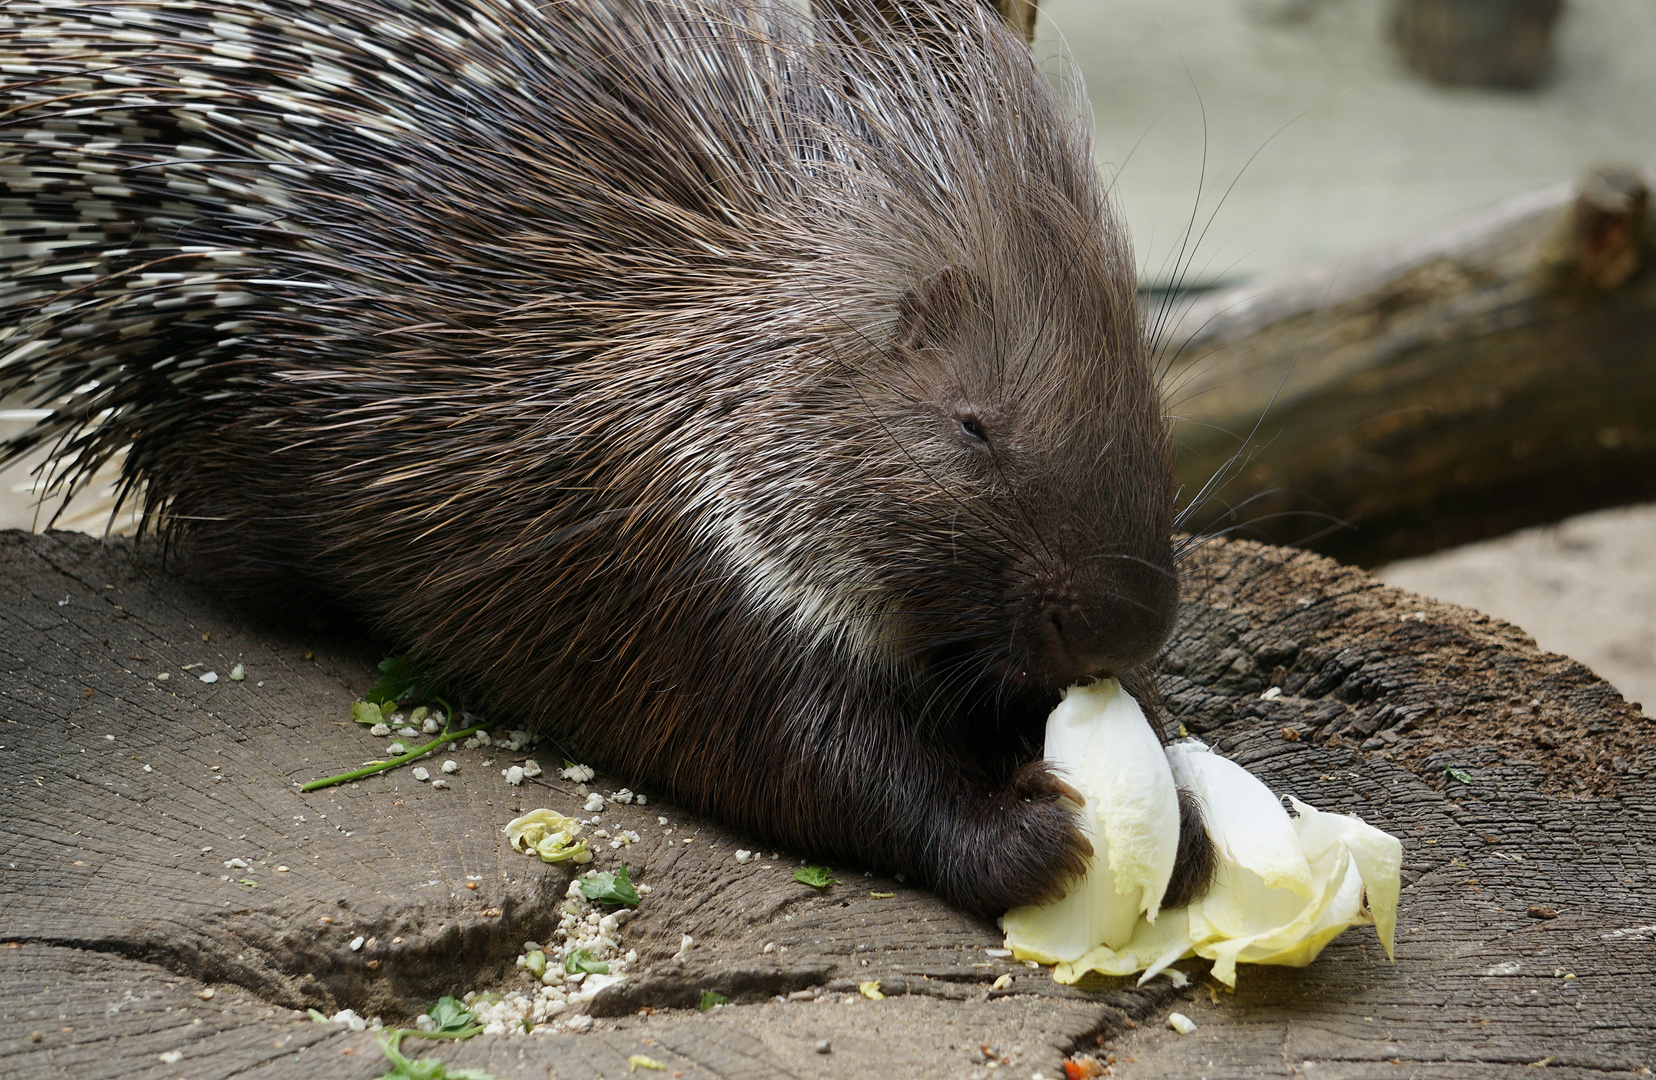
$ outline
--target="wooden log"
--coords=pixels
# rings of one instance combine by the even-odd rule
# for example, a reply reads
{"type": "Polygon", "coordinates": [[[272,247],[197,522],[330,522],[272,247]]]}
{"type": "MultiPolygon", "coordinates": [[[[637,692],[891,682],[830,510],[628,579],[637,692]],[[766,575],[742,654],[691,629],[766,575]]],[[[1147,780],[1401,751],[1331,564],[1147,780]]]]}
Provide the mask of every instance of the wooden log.
{"type": "MultiPolygon", "coordinates": [[[[592,1002],[592,1030],[497,1034],[405,1050],[511,1078],[627,1076],[629,1056],[642,1053],[688,1078],[1057,1076],[1074,1054],[1116,1055],[1115,1076],[1509,1076],[1519,1064],[1549,1060],[1549,1076],[1593,1077],[1656,1065],[1656,989],[1649,978],[1656,860],[1656,731],[1581,664],[1539,652],[1520,631],[1471,612],[1412,596],[1308,553],[1215,541],[1196,554],[1164,681],[1170,724],[1183,724],[1281,789],[1328,809],[1356,813],[1403,838],[1406,864],[1395,967],[1367,928],[1346,932],[1308,969],[1243,968],[1236,994],[1211,986],[1199,961],[1179,965],[1195,982],[1105,980],[1071,989],[1000,954],[996,927],[951,911],[913,885],[834,865],[839,884],[820,892],[791,879],[804,851],[736,861],[754,842],[662,803],[608,806],[604,822],[642,837],[624,853],[636,880],[652,886],[622,942],[639,953],[638,974],[592,1002]],[[1174,1008],[1197,1019],[1199,1032],[1180,1039],[1160,1027],[1174,1008]],[[704,1015],[690,1005],[707,989],[732,1001],[704,1015]],[[884,1001],[858,993],[877,979],[884,1001]]],[[[584,792],[551,773],[511,788],[499,749],[458,750],[450,790],[415,782],[406,769],[306,795],[297,784],[382,754],[384,745],[349,720],[348,702],[371,682],[376,650],[359,639],[253,624],[121,540],[0,532],[0,774],[7,786],[0,856],[0,1074],[10,1078],[370,1078],[386,1071],[373,1034],[310,1021],[300,1008],[345,1008],[404,1024],[440,993],[533,987],[512,961],[523,941],[549,939],[572,871],[511,852],[500,827],[522,809],[579,810],[584,792]],[[245,682],[222,677],[239,661],[245,682]]],[[[601,776],[593,787],[607,793],[627,780],[601,776]]]]}
{"type": "Polygon", "coordinates": [[[1546,73],[1552,58],[1552,33],[1563,10],[1563,0],[1394,0],[1391,27],[1392,37],[1408,67],[1432,80],[1443,84],[1525,88],[1534,87],[1546,73]]]}
{"type": "Polygon", "coordinates": [[[1547,189],[1423,237],[1335,265],[1312,267],[1195,300],[1168,337],[1179,344],[1168,378],[1179,422],[1179,479],[1189,493],[1218,478],[1187,526],[1206,531],[1249,522],[1247,534],[1280,543],[1302,543],[1346,561],[1374,565],[1594,509],[1656,498],[1656,261],[1647,192],[1656,170],[1607,169],[1576,185],[1547,189]]]}

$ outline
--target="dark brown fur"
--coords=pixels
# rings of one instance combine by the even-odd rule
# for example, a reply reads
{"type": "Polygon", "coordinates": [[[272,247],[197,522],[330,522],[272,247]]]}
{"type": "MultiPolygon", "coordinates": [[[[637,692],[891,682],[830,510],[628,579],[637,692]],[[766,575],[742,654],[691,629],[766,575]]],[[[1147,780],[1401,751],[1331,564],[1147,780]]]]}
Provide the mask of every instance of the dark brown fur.
{"type": "Polygon", "coordinates": [[[306,584],[360,613],[499,717],[540,724],[610,771],[781,845],[917,875],[964,909],[988,913],[1055,894],[1080,867],[1085,844],[1038,754],[1046,712],[1070,681],[1133,672],[1154,658],[1176,607],[1168,431],[1141,337],[1131,255],[1100,191],[1086,136],[1014,39],[978,11],[900,31],[817,34],[783,7],[732,0],[517,5],[503,0],[210,0],[162,9],[124,0],[129,27],[153,41],[116,40],[90,16],[118,6],[74,1],[8,10],[0,45],[37,67],[8,86],[0,154],[29,184],[6,193],[1,390],[25,388],[60,407],[14,450],[63,437],[56,461],[69,482],[125,447],[125,477],[153,519],[255,583],[306,584]]]}

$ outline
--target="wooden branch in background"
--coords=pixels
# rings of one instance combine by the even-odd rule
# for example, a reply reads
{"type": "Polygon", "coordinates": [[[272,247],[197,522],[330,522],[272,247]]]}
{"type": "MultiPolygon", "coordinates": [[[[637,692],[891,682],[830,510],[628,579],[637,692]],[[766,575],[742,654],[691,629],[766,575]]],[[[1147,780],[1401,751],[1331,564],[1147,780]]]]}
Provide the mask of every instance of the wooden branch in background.
{"type": "Polygon", "coordinates": [[[1199,298],[1181,312],[1172,331],[1168,386],[1179,437],[1178,476],[1188,499],[1217,477],[1186,523],[1191,530],[1212,531],[1242,525],[1241,535],[1301,545],[1362,565],[1375,565],[1607,506],[1656,499],[1656,244],[1648,207],[1656,169],[1601,169],[1578,183],[1539,191],[1416,240],[1340,264],[1311,268],[1199,298]]]}

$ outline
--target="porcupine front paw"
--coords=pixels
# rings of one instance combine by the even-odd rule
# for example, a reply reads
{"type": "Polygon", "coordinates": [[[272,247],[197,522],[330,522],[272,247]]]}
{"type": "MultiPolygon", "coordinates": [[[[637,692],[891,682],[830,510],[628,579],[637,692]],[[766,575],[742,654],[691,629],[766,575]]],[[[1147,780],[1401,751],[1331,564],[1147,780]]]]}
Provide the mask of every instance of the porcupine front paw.
{"type": "Polygon", "coordinates": [[[1049,771],[1044,762],[1035,762],[1020,769],[1005,790],[991,794],[963,808],[948,837],[938,837],[934,878],[936,890],[952,905],[972,913],[992,918],[1013,907],[1057,899],[1084,871],[1093,847],[1082,831],[1075,807],[1083,801],[1080,793],[1049,771]]]}

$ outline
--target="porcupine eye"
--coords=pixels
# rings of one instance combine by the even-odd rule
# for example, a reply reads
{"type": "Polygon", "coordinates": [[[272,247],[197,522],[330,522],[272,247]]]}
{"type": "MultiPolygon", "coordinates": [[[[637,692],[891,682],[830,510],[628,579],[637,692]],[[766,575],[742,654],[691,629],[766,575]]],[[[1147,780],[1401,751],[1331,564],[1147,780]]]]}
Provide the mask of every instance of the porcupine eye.
{"type": "Polygon", "coordinates": [[[989,442],[988,434],[976,417],[970,414],[966,414],[957,418],[963,435],[970,441],[987,446],[989,442]]]}

